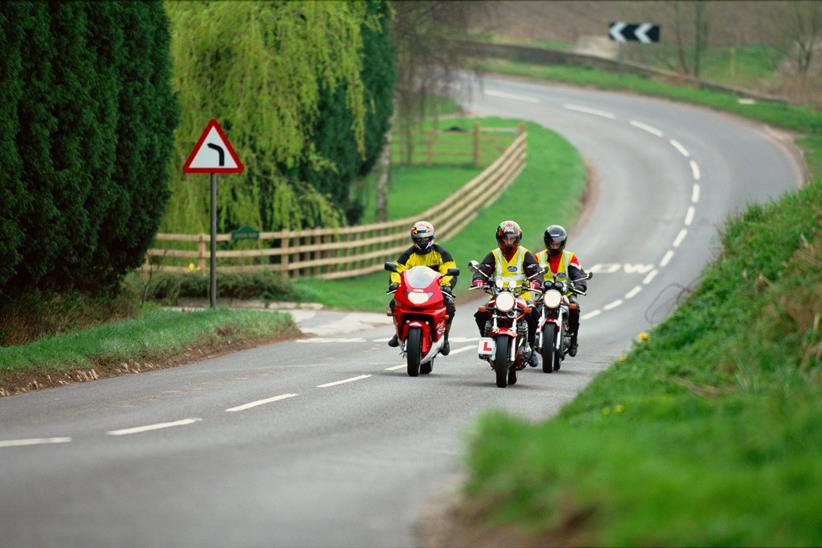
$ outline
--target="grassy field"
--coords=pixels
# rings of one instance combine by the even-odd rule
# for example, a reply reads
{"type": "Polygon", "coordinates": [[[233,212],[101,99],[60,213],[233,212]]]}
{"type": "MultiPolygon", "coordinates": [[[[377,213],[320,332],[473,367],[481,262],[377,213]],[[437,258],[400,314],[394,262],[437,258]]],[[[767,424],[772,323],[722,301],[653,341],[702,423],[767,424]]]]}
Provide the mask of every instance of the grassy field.
{"type": "MultiPolygon", "coordinates": [[[[568,544],[650,545],[818,545],[822,537],[822,383],[822,136],[818,133],[798,140],[814,178],[810,184],[772,204],[753,206],[724,227],[722,255],[704,273],[699,287],[669,319],[653,330],[648,342],[638,343],[628,357],[605,370],[554,419],[537,424],[498,412],[487,413],[480,421],[470,443],[466,497],[473,511],[471,520],[515,531],[523,545],[568,544]]],[[[819,129],[819,112],[794,110],[777,124],[800,130],[819,129]]],[[[680,90],[677,98],[706,97],[695,90],[680,90]]],[[[567,71],[580,83],[585,69],[567,71]]],[[[609,74],[603,87],[617,87],[609,74]]]]}
{"type": "Polygon", "coordinates": [[[271,339],[299,334],[289,315],[264,311],[218,309],[194,312],[176,312],[149,306],[141,311],[137,318],[112,322],[68,333],[44,337],[28,344],[0,347],[0,388],[9,388],[8,382],[22,374],[57,374],[84,368],[118,365],[123,362],[162,360],[186,352],[196,351],[200,347],[217,348],[224,345],[265,338],[271,339]]]}
{"type": "MultiPolygon", "coordinates": [[[[553,223],[571,225],[579,211],[586,178],[585,167],[577,151],[559,135],[536,124],[527,123],[529,156],[526,169],[498,200],[484,210],[455,237],[439,243],[451,252],[460,268],[466,271],[469,259],[480,259],[495,245],[494,232],[498,223],[506,219],[514,219],[523,227],[526,246],[540,246],[544,227],[553,223]]],[[[386,310],[388,299],[384,293],[387,283],[387,273],[379,273],[348,280],[328,281],[308,279],[295,281],[295,285],[316,300],[334,308],[380,311],[386,310]]],[[[482,118],[482,124],[494,127],[512,127],[521,121],[508,119],[482,118]]],[[[457,295],[466,292],[469,276],[465,271],[457,288],[457,295]]],[[[453,123],[469,124],[472,120],[454,119],[453,123]]],[[[421,211],[425,207],[413,208],[421,211]]]]}

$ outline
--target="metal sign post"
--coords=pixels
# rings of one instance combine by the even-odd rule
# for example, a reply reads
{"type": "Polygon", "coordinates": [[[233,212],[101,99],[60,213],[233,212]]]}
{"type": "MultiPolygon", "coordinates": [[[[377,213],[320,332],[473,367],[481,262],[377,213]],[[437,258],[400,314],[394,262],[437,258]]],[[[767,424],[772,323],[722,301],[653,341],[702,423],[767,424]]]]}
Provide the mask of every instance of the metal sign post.
{"type": "Polygon", "coordinates": [[[208,124],[193,149],[183,167],[184,173],[210,173],[210,179],[210,215],[211,219],[210,242],[210,282],[209,299],[211,308],[216,307],[217,288],[216,280],[217,204],[217,173],[240,173],[244,172],[244,167],[216,119],[212,119],[208,124]]]}

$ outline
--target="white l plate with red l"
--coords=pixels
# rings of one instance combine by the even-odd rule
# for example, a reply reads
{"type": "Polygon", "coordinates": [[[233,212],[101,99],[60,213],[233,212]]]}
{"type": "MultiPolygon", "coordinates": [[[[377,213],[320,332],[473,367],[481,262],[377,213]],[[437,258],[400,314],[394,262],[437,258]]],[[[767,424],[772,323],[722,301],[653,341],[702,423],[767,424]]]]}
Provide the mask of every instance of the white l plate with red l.
{"type": "Polygon", "coordinates": [[[478,345],[478,353],[480,358],[490,357],[494,354],[495,348],[495,342],[493,338],[488,337],[480,338],[478,345]]]}

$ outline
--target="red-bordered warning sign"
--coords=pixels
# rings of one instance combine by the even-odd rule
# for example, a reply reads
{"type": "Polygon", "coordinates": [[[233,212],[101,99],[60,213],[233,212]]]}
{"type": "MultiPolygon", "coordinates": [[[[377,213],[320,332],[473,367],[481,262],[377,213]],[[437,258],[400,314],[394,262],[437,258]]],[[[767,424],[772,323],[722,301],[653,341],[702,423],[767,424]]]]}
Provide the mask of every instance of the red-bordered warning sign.
{"type": "Polygon", "coordinates": [[[221,127],[216,119],[211,119],[193,149],[183,167],[184,173],[240,173],[244,171],[244,166],[237,155],[221,127]]]}

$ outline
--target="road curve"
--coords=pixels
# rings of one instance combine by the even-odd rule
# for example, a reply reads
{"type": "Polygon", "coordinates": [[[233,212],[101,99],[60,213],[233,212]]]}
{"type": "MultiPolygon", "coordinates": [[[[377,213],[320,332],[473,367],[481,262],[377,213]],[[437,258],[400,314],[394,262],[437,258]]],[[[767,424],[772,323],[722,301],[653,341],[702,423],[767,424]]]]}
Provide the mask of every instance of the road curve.
{"type": "Polygon", "coordinates": [[[319,334],[318,338],[264,346],[182,367],[0,399],[0,528],[5,546],[218,545],[243,546],[415,546],[415,523],[428,498],[462,469],[465,435],[483,410],[499,407],[536,420],[548,417],[629,346],[636,333],[661,321],[718,249],[717,232],[725,218],[749,202],[768,200],[799,184],[800,172],[790,156],[757,125],[703,109],[634,96],[488,77],[469,105],[473,112],[532,120],[561,133],[579,149],[598,176],[598,192],[587,220],[573,236],[571,248],[598,274],[584,303],[580,354],[553,376],[528,368],[516,386],[498,390],[489,367],[475,358],[476,330],[468,307],[458,310],[452,356],[437,359],[432,376],[408,379],[398,356],[384,342],[391,332],[383,317],[335,312],[304,313],[300,325],[319,334]]]}

